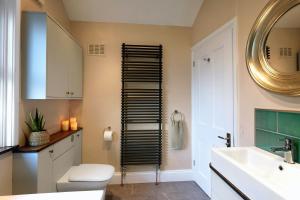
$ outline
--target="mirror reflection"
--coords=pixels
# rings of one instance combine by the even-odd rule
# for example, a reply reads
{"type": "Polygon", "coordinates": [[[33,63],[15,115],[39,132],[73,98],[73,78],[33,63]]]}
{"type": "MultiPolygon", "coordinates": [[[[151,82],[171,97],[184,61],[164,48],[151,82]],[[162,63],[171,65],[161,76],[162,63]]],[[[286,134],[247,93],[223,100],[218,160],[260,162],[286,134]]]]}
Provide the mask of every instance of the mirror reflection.
{"type": "Polygon", "coordinates": [[[300,71],[300,10],[300,6],[296,6],[283,15],[276,23],[270,32],[266,43],[265,50],[265,56],[267,61],[269,62],[270,66],[279,72],[290,73],[295,73],[300,71]]]}

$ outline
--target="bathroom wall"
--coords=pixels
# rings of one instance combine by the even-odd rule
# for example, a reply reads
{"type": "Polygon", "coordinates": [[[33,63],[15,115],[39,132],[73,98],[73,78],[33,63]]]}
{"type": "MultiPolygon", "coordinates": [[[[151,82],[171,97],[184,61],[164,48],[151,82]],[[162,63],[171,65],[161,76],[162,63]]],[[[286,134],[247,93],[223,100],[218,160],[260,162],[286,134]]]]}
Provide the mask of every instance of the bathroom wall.
{"type": "Polygon", "coordinates": [[[237,81],[238,109],[238,126],[239,144],[244,146],[247,145],[254,145],[255,126],[254,119],[254,112],[255,108],[281,109],[286,110],[300,110],[300,97],[288,97],[276,94],[266,91],[258,86],[251,78],[247,70],[245,59],[245,51],[248,37],[251,29],[257,17],[268,1],[269,0],[238,0],[234,1],[226,0],[222,1],[214,0],[205,0],[197,18],[194,24],[192,33],[193,37],[193,44],[195,44],[234,17],[236,17],[238,25],[237,30],[238,37],[237,58],[237,72],[236,77],[237,81]]]}
{"type": "MultiPolygon", "coordinates": [[[[84,128],[83,143],[83,161],[89,163],[109,163],[114,165],[119,172],[120,160],[121,94],[121,46],[122,42],[134,44],[163,44],[163,49],[164,97],[164,104],[165,122],[167,122],[171,113],[176,109],[184,113],[186,121],[186,141],[184,150],[176,151],[167,149],[167,130],[164,139],[163,165],[162,169],[191,169],[191,151],[190,130],[191,112],[190,108],[191,96],[191,64],[190,60],[191,56],[190,50],[191,46],[191,28],[160,26],[107,23],[72,22],[72,31],[84,48],[85,55],[84,82],[84,96],[82,108],[82,123],[84,128]],[[87,45],[97,43],[105,43],[105,56],[87,56],[87,45]],[[115,132],[113,143],[109,145],[103,141],[103,130],[110,125],[115,132]]],[[[79,114],[81,109],[73,109],[79,114]]],[[[78,103],[71,102],[72,107],[78,103]]],[[[165,129],[168,129],[168,124],[165,124],[165,129]]]]}
{"type": "Polygon", "coordinates": [[[240,145],[254,145],[254,139],[255,127],[254,114],[255,108],[260,108],[282,110],[291,110],[300,111],[300,97],[289,97],[276,94],[266,91],[258,86],[251,78],[247,70],[245,59],[245,50],[249,33],[253,24],[254,24],[255,20],[268,1],[266,0],[239,0],[237,9],[238,27],[238,53],[239,57],[238,66],[238,81],[239,111],[239,127],[240,145]]]}
{"type": "Polygon", "coordinates": [[[211,33],[230,20],[236,15],[236,8],[237,4],[235,3],[239,0],[204,0],[204,1],[198,13],[198,15],[193,25],[192,37],[192,41],[194,45],[195,44],[203,39],[211,33]]]}
{"type": "MultiPolygon", "coordinates": [[[[284,139],[288,138],[292,140],[294,156],[294,161],[299,163],[300,161],[300,112],[295,112],[281,111],[271,110],[257,109],[255,112],[255,145],[260,148],[268,151],[272,153],[271,147],[284,147],[284,139]]],[[[277,152],[274,154],[282,154],[282,152],[277,152]]]]}
{"type": "MultiPolygon", "coordinates": [[[[26,100],[20,99],[20,129],[21,127],[19,141],[20,145],[23,145],[25,143],[25,139],[24,134],[28,132],[24,122],[28,113],[33,111],[37,108],[44,114],[46,121],[46,128],[50,133],[57,132],[60,128],[60,122],[61,120],[69,117],[69,100],[26,100]]],[[[30,11],[47,12],[51,16],[55,18],[65,29],[70,30],[70,22],[65,11],[64,6],[61,0],[46,0],[45,5],[41,7],[41,6],[37,4],[35,0],[21,0],[21,11],[30,11]]]]}

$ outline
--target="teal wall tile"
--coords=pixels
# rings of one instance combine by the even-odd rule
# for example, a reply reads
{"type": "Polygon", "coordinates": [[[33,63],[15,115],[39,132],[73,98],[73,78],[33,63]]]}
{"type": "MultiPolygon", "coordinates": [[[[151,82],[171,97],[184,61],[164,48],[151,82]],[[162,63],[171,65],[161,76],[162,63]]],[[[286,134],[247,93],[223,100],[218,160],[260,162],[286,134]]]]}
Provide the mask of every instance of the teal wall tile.
{"type": "Polygon", "coordinates": [[[271,151],[271,147],[279,147],[284,145],[284,139],[287,138],[291,139],[293,143],[294,152],[295,158],[294,158],[296,162],[300,163],[300,113],[286,112],[280,112],[268,110],[264,110],[258,109],[260,110],[255,110],[255,146],[256,146],[262,149],[278,155],[283,155],[279,152],[275,153],[271,151]]]}
{"type": "Polygon", "coordinates": [[[284,141],[285,137],[281,135],[276,134],[272,132],[265,131],[257,129],[256,128],[255,144],[256,146],[268,151],[272,150],[271,149],[271,147],[278,147],[283,146],[284,141]]]}
{"type": "Polygon", "coordinates": [[[300,113],[295,113],[279,112],[278,115],[278,132],[284,134],[300,138],[300,113]]]}
{"type": "Polygon", "coordinates": [[[265,130],[273,131],[277,131],[277,112],[273,111],[265,110],[256,110],[255,113],[255,128],[257,128],[265,130]]]}

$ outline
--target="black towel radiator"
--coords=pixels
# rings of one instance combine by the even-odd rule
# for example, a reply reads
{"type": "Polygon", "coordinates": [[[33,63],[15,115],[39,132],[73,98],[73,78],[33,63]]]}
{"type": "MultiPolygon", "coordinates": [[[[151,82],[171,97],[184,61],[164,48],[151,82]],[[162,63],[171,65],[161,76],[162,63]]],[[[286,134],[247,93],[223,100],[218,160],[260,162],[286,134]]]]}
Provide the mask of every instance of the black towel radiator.
{"type": "Polygon", "coordinates": [[[156,185],[158,182],[158,173],[161,165],[162,147],[162,45],[155,46],[153,45],[131,45],[123,43],[122,46],[122,111],[121,122],[122,126],[121,131],[121,169],[122,173],[121,178],[121,184],[123,185],[126,172],[126,167],[133,165],[156,165],[156,185]]]}

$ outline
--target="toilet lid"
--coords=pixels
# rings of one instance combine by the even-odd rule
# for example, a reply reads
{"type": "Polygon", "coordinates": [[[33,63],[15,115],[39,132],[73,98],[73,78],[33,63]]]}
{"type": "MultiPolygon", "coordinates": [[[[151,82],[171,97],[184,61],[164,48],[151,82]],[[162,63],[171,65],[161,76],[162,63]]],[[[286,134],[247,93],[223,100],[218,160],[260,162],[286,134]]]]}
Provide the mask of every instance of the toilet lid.
{"type": "Polygon", "coordinates": [[[73,167],[72,166],[72,170],[70,172],[68,180],[71,182],[93,182],[106,181],[112,178],[114,171],[114,167],[110,165],[100,164],[81,164],[81,165],[73,167]]]}

